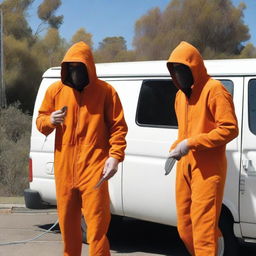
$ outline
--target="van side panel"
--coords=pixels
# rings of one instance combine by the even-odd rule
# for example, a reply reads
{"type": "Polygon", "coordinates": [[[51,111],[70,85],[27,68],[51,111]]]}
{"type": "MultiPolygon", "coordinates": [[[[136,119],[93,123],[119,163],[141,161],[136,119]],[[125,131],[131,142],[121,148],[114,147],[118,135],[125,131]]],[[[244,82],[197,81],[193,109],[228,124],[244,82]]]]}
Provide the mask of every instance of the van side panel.
{"type": "Polygon", "coordinates": [[[242,233],[244,237],[248,237],[256,239],[256,176],[256,97],[256,76],[252,77],[246,77],[244,83],[245,81],[245,86],[244,103],[243,107],[244,111],[243,126],[243,133],[242,154],[241,173],[241,177],[240,184],[241,182],[240,201],[240,217],[242,233]]]}
{"type": "Polygon", "coordinates": [[[239,180],[240,174],[241,152],[241,144],[242,138],[241,134],[242,128],[242,115],[243,111],[242,107],[243,99],[243,77],[230,77],[214,77],[215,79],[232,81],[233,85],[233,100],[235,108],[235,112],[238,120],[239,133],[238,137],[233,140],[227,144],[226,151],[227,161],[228,165],[226,181],[225,186],[224,197],[223,202],[231,212],[233,216],[235,222],[239,222],[239,180]]]}
{"type": "Polygon", "coordinates": [[[30,157],[32,160],[33,180],[30,184],[30,189],[38,191],[43,201],[47,202],[49,204],[56,205],[56,197],[54,177],[54,171],[53,166],[54,158],[53,154],[54,150],[54,146],[55,132],[54,132],[46,137],[37,130],[36,123],[36,119],[38,114],[38,110],[41,104],[45,94],[46,89],[54,82],[58,80],[57,78],[43,78],[36,99],[32,121],[31,139],[30,150],[30,157]]]}
{"type": "Polygon", "coordinates": [[[127,147],[125,160],[123,164],[123,175],[122,186],[124,215],[127,216],[150,221],[172,225],[176,225],[175,187],[175,173],[174,169],[169,176],[165,176],[164,165],[171,144],[177,136],[177,129],[155,128],[138,126],[135,121],[136,112],[138,99],[143,79],[131,80],[127,79],[125,80],[108,81],[114,86],[118,93],[123,104],[126,121],[129,125],[127,140],[127,147]]]}

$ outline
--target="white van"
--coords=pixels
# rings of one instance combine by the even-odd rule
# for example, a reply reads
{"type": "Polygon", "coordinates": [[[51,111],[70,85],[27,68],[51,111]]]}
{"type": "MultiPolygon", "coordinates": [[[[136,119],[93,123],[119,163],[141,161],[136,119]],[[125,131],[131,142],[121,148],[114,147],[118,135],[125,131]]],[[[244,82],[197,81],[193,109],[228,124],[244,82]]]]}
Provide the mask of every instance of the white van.
{"type": "MultiPolygon", "coordinates": [[[[111,199],[111,208],[114,215],[126,216],[149,221],[176,226],[175,191],[175,167],[169,176],[164,176],[164,165],[169,148],[177,136],[177,122],[173,105],[177,89],[172,84],[166,65],[166,61],[147,61],[145,62],[133,62],[98,64],[96,65],[98,77],[108,82],[115,88],[119,95],[123,105],[126,121],[129,128],[125,161],[119,165],[119,172],[109,181],[109,188],[111,199]]],[[[225,240],[225,254],[235,256],[237,252],[235,245],[236,237],[247,241],[256,242],[256,59],[240,59],[238,60],[215,60],[205,61],[208,72],[213,78],[221,80],[233,96],[234,103],[239,125],[239,136],[227,145],[228,172],[220,224],[225,240]]],[[[27,208],[40,208],[49,205],[56,205],[53,163],[54,138],[55,134],[51,134],[47,138],[37,130],[35,121],[47,87],[60,78],[60,68],[51,68],[44,73],[35,104],[32,127],[30,157],[30,189],[25,189],[25,200],[27,208]]]]}

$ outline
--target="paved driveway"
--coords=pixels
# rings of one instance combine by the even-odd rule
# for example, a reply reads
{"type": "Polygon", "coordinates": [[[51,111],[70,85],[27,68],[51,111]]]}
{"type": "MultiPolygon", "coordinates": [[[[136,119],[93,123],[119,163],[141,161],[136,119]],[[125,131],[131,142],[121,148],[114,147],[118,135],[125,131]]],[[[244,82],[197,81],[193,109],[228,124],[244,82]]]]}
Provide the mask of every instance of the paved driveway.
{"type": "MultiPolygon", "coordinates": [[[[176,229],[166,226],[129,219],[126,219],[122,222],[114,220],[111,225],[109,232],[109,236],[111,247],[111,256],[124,255],[137,255],[135,256],[150,255],[188,256],[184,247],[178,236],[176,229]]],[[[10,209],[0,209],[0,242],[18,241],[32,238],[46,231],[57,219],[57,215],[55,210],[36,210],[32,211],[24,208],[16,208],[10,209]]],[[[58,226],[51,231],[38,239],[24,244],[17,244],[0,246],[0,256],[62,256],[62,245],[61,237],[58,226]]],[[[241,255],[246,256],[251,256],[256,255],[256,246],[250,246],[241,246],[241,255]]],[[[85,243],[83,246],[83,255],[87,255],[88,247],[85,243]]]]}

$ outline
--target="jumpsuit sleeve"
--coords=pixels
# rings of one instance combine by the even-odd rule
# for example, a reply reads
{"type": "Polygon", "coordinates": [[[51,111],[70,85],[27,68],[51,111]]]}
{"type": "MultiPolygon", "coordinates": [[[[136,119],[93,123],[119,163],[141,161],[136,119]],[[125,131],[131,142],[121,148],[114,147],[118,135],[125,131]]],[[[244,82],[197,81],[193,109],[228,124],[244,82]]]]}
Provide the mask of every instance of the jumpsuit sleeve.
{"type": "Polygon", "coordinates": [[[210,99],[208,106],[211,114],[215,121],[216,127],[207,133],[202,133],[198,135],[192,137],[188,139],[188,145],[190,149],[201,150],[218,147],[228,143],[238,135],[238,130],[237,119],[235,114],[233,102],[232,98],[230,94],[224,91],[217,93],[213,98],[210,99]]]}
{"type": "MultiPolygon", "coordinates": [[[[170,153],[174,148],[175,150],[175,146],[176,147],[178,143],[182,141],[180,134],[180,129],[178,129],[178,137],[172,144],[169,150],[170,153]]],[[[177,112],[177,105],[178,99],[177,101],[178,96],[178,92],[175,98],[175,105],[174,103],[175,109],[176,114],[177,112]]]]}
{"type": "Polygon", "coordinates": [[[125,121],[124,114],[121,102],[117,93],[115,91],[109,98],[106,109],[106,115],[109,132],[110,136],[109,141],[110,145],[109,156],[113,157],[120,161],[120,162],[124,160],[124,151],[126,147],[126,142],[125,137],[127,133],[128,129],[127,125],[125,121]]]}
{"type": "Polygon", "coordinates": [[[40,108],[39,111],[38,117],[37,118],[36,123],[38,130],[46,136],[48,136],[56,127],[56,125],[52,124],[50,120],[50,117],[51,113],[55,111],[54,106],[54,99],[51,94],[49,88],[46,92],[46,93],[40,108]]]}

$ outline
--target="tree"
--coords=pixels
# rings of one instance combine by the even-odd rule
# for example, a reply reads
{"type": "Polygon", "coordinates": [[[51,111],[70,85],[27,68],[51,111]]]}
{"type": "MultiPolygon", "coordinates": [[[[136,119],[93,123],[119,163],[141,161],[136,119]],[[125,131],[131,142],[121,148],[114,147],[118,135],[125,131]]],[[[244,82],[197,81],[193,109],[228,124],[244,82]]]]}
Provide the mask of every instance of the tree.
{"type": "Polygon", "coordinates": [[[84,28],[80,28],[73,36],[71,40],[71,44],[78,43],[76,42],[83,41],[90,46],[91,50],[93,48],[92,35],[91,33],[87,33],[85,29],[84,28]]]}
{"type": "Polygon", "coordinates": [[[45,29],[44,25],[48,23],[49,27],[52,28],[58,29],[63,22],[63,15],[57,16],[54,15],[56,11],[59,7],[61,4],[61,0],[44,0],[42,4],[40,5],[39,5],[37,13],[38,13],[38,16],[42,21],[43,22],[39,25],[35,34],[37,35],[45,29]]]}
{"type": "Polygon", "coordinates": [[[240,57],[241,58],[256,58],[256,48],[252,43],[248,43],[243,49],[241,52],[240,57]]]}
{"type": "Polygon", "coordinates": [[[97,51],[94,52],[96,62],[112,62],[129,60],[133,60],[135,58],[135,54],[131,51],[127,51],[126,42],[124,38],[120,36],[121,37],[106,37],[103,41],[99,43],[99,47],[97,51]]]}
{"type": "Polygon", "coordinates": [[[41,72],[43,72],[49,68],[55,66],[60,66],[60,64],[68,46],[68,45],[64,39],[60,37],[59,33],[57,29],[50,28],[45,35],[45,36],[36,42],[31,49],[31,51],[33,55],[37,60],[37,62],[40,68],[41,72]]]}
{"type": "Polygon", "coordinates": [[[39,86],[41,77],[41,71],[38,64],[39,62],[36,56],[34,56],[30,49],[28,41],[24,40],[16,40],[13,36],[9,35],[4,38],[5,52],[5,79],[7,99],[8,104],[18,101],[22,104],[22,110],[28,110],[32,113],[37,90],[39,86]]]}
{"type": "Polygon", "coordinates": [[[4,0],[0,6],[3,10],[4,14],[4,69],[7,100],[8,104],[18,101],[21,103],[21,108],[32,113],[36,95],[41,79],[42,74],[47,68],[59,65],[67,46],[64,40],[60,38],[58,31],[56,28],[62,23],[58,21],[58,17],[53,15],[62,2],[60,1],[52,0],[48,1],[44,0],[42,4],[39,7],[39,14],[42,20],[48,23],[50,27],[47,32],[44,38],[36,37],[33,35],[32,31],[27,22],[26,18],[28,9],[34,0],[4,0]]]}
{"type": "Polygon", "coordinates": [[[1,5],[4,15],[4,36],[3,40],[4,46],[4,77],[6,88],[7,103],[9,104],[13,102],[19,101],[23,110],[27,110],[32,113],[35,99],[41,76],[41,72],[37,56],[33,55],[31,48],[35,42],[35,38],[33,36],[32,31],[27,22],[26,17],[28,9],[34,0],[4,0],[1,5]]]}
{"type": "Polygon", "coordinates": [[[0,6],[0,7],[3,11],[4,19],[4,34],[8,36],[9,35],[11,35],[18,40],[20,40],[24,39],[32,41],[33,37],[31,28],[29,26],[25,17],[27,15],[27,11],[30,6],[33,2],[35,0],[4,0],[0,6]]]}
{"type": "Polygon", "coordinates": [[[106,37],[103,41],[99,43],[99,49],[102,50],[109,50],[113,56],[117,54],[119,52],[127,49],[126,44],[126,42],[124,38],[120,36],[121,37],[106,37]]]}
{"type": "Polygon", "coordinates": [[[180,41],[184,40],[189,42],[196,46],[205,58],[210,57],[226,56],[239,55],[242,49],[242,43],[248,40],[250,37],[247,26],[243,22],[243,11],[246,5],[240,4],[236,9],[230,0],[172,0],[162,14],[158,8],[154,9],[149,12],[136,22],[135,29],[134,45],[139,57],[143,59],[166,59],[170,53],[177,45],[180,41]]]}
{"type": "Polygon", "coordinates": [[[66,45],[65,40],[64,40],[60,37],[59,32],[58,30],[54,28],[50,28],[47,32],[45,36],[41,41],[40,43],[42,46],[42,52],[47,56],[46,61],[47,59],[47,66],[44,68],[49,68],[53,66],[59,66],[66,50],[66,45]]]}
{"type": "Polygon", "coordinates": [[[162,49],[158,46],[160,46],[158,42],[161,38],[159,35],[160,31],[161,19],[161,13],[159,8],[155,8],[151,10],[147,13],[147,14],[143,16],[136,22],[135,27],[135,36],[133,42],[133,44],[135,47],[138,58],[141,58],[145,60],[154,59],[158,59],[160,58],[162,49]]]}

